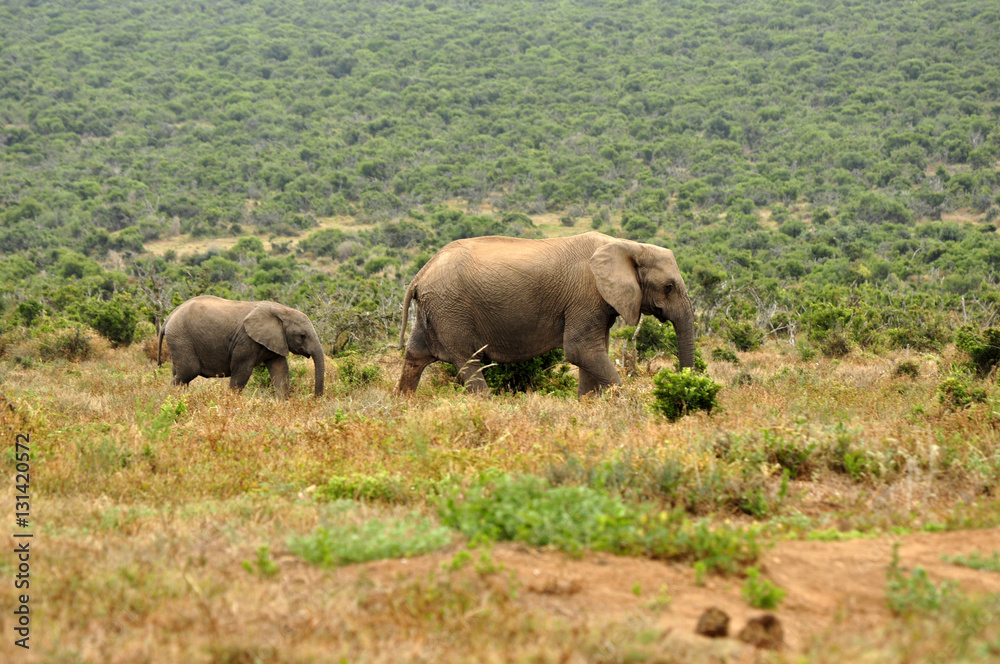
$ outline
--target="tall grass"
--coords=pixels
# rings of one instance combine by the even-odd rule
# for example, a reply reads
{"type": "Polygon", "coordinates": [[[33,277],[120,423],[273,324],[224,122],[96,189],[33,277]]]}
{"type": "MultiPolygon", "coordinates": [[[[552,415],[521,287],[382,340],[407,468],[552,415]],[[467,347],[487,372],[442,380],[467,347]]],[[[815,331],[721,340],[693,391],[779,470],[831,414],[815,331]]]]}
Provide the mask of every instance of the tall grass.
{"type": "MultiPolygon", "coordinates": [[[[376,566],[332,569],[313,565],[294,542],[311,542],[340,562],[373,557],[369,551],[338,557],[339,539],[406,540],[406,527],[433,533],[449,525],[454,547],[471,537],[509,538],[481,526],[491,515],[487,478],[528,477],[540,503],[522,495],[511,503],[512,514],[531,506],[553,517],[587,509],[599,527],[577,518],[552,541],[569,551],[603,548],[621,554],[702,562],[732,544],[734,553],[765,544],[772,535],[804,537],[817,528],[874,533],[891,529],[962,528],[1000,523],[1000,510],[990,497],[1000,490],[997,387],[981,380],[987,401],[956,410],[942,407],[936,396],[947,358],[921,359],[919,377],[894,375],[894,358],[801,359],[792,349],[771,346],[742,356],[740,364],[712,362],[708,374],[721,385],[717,408],[668,422],[650,412],[651,374],[628,378],[623,387],[581,400],[530,394],[475,397],[426,381],[411,399],[391,395],[401,364],[395,355],[364,357],[370,379],[331,389],[322,400],[311,397],[311,363],[294,359],[292,399],[278,402],[267,385],[233,394],[224,380],[195,380],[187,389],[170,387],[169,366],[158,368],[136,347],[112,349],[95,341],[86,359],[0,360],[0,422],[9,441],[17,431],[32,435],[32,522],[44,539],[33,559],[46,580],[32,601],[45,637],[42,657],[55,661],[298,661],[369,655],[370,661],[393,660],[399,647],[413,658],[519,660],[558,651],[561,635],[576,634],[575,657],[627,658],[630,647],[641,648],[644,623],[593,624],[563,620],[523,604],[514,579],[462,570],[383,577],[376,566]],[[437,508],[449,495],[462,518],[454,522],[437,508]],[[610,537],[607,518],[617,515],[629,534],[610,537]],[[688,554],[664,555],[678,537],[687,537],[688,554]],[[456,635],[477,634],[474,651],[456,635]],[[662,512],[667,525],[653,527],[662,512]]],[[[540,547],[537,530],[515,528],[513,539],[540,547]]],[[[740,565],[710,564],[707,569],[733,570],[755,559],[731,553],[740,565]]],[[[0,583],[0,604],[14,605],[14,587],[0,583]]],[[[12,645],[3,643],[0,658],[9,661],[12,645]]]]}

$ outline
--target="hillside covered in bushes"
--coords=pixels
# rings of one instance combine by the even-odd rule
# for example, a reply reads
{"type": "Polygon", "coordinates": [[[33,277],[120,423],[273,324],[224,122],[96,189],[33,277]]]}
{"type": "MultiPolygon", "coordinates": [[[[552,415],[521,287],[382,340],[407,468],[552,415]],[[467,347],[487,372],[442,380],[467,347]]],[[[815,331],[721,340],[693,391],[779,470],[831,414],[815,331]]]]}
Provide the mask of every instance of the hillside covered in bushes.
{"type": "Polygon", "coordinates": [[[345,333],[356,346],[381,343],[395,331],[404,283],[435,250],[452,239],[485,234],[541,236],[540,219],[554,219],[557,232],[601,231],[675,248],[706,332],[733,330],[809,342],[834,354],[856,348],[939,348],[960,325],[996,323],[1000,203],[1000,52],[996,47],[1000,9],[976,0],[805,3],[712,1],[434,2],[104,2],[88,2],[11,2],[0,8],[0,308],[4,329],[93,324],[113,305],[156,325],[173,304],[197,293],[283,300],[327,322],[328,344],[345,333]],[[225,249],[148,252],[159,240],[216,239],[225,249]]]}

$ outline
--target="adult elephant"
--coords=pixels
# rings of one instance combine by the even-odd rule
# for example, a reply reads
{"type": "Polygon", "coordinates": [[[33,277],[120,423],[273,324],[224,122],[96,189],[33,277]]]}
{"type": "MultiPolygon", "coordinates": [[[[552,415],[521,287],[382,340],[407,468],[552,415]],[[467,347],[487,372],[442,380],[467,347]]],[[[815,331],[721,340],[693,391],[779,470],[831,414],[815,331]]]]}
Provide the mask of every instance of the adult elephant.
{"type": "Polygon", "coordinates": [[[230,377],[230,388],[242,389],[250,378],[255,367],[264,364],[268,369],[277,392],[286,399],[289,394],[289,371],[287,357],[289,352],[312,358],[314,362],[316,396],[323,395],[325,363],[323,350],[314,327],[308,317],[298,310],[270,301],[243,302],[202,295],[182,303],[168,317],[159,333],[158,363],[162,364],[162,344],[165,337],[171,353],[173,384],[187,384],[196,377],[230,377]]]}
{"type": "Polygon", "coordinates": [[[424,368],[438,359],[459,367],[459,377],[470,391],[490,391],[481,373],[482,362],[510,363],[530,359],[555,348],[563,347],[567,360],[579,368],[579,396],[621,382],[608,353],[610,328],[619,314],[629,325],[637,325],[641,313],[674,323],[682,368],[694,366],[693,310],[673,252],[667,249],[592,232],[572,237],[535,240],[500,237],[482,237],[455,241],[442,248],[415,276],[404,297],[400,347],[404,344],[410,301],[417,301],[416,321],[406,346],[405,361],[397,391],[406,394],[415,391],[424,368]]]}

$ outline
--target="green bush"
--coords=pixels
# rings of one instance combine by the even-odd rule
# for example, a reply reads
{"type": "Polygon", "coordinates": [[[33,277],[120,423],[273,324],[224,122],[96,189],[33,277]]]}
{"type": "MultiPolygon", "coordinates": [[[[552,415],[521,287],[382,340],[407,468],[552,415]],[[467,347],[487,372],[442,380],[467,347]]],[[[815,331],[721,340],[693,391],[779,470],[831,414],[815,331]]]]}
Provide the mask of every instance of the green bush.
{"type": "Polygon", "coordinates": [[[534,546],[552,546],[568,552],[581,552],[587,549],[626,555],[644,555],[658,559],[702,561],[707,569],[733,574],[757,559],[761,552],[756,529],[743,529],[726,526],[709,526],[706,521],[692,522],[679,511],[666,512],[650,505],[632,505],[602,491],[584,486],[551,486],[542,478],[531,476],[503,476],[482,479],[462,494],[457,490],[441,499],[438,510],[442,522],[472,539],[505,540],[519,541],[534,546]]]}
{"type": "Polygon", "coordinates": [[[832,358],[840,358],[845,357],[850,354],[852,347],[850,342],[846,335],[840,332],[830,332],[822,341],[818,342],[820,350],[824,356],[832,358]]]}
{"type": "Polygon", "coordinates": [[[58,358],[70,361],[78,361],[85,360],[90,356],[92,349],[90,342],[91,337],[83,331],[82,327],[78,326],[72,331],[65,331],[52,335],[47,335],[40,340],[39,347],[39,355],[46,360],[58,358]]]}
{"type": "Polygon", "coordinates": [[[746,569],[747,579],[740,592],[744,598],[752,607],[760,609],[776,609],[787,593],[787,592],[766,578],[761,578],[759,570],[753,567],[746,569]]]}
{"type": "Polygon", "coordinates": [[[727,348],[718,347],[711,350],[711,356],[714,361],[723,361],[738,365],[740,362],[739,357],[731,350],[727,348]]]}
{"type": "Polygon", "coordinates": [[[747,352],[759,349],[763,343],[764,333],[751,322],[747,321],[743,321],[727,320],[722,331],[722,336],[731,343],[738,350],[742,352],[747,352]]]}
{"type": "Polygon", "coordinates": [[[995,550],[988,556],[978,551],[973,551],[967,555],[952,555],[954,556],[943,555],[942,560],[948,563],[965,567],[977,570],[982,570],[994,572],[1000,572],[1000,552],[995,550]]]}
{"type": "Polygon", "coordinates": [[[447,528],[435,525],[431,520],[415,515],[399,519],[374,519],[361,524],[335,525],[317,528],[313,533],[294,537],[289,540],[289,549],[295,554],[315,565],[326,568],[380,559],[407,557],[427,553],[447,546],[451,540],[451,535],[447,528]]]}
{"type": "Polygon", "coordinates": [[[373,384],[381,378],[381,370],[378,366],[369,364],[359,366],[353,357],[346,357],[338,365],[340,379],[343,384],[351,388],[356,388],[365,387],[373,384]]]}
{"type": "Polygon", "coordinates": [[[43,305],[36,299],[30,299],[19,303],[16,309],[16,315],[18,320],[26,327],[31,327],[32,323],[36,320],[43,310],[43,305]]]}
{"type": "Polygon", "coordinates": [[[524,392],[529,390],[544,394],[559,394],[567,396],[575,396],[577,392],[577,380],[569,373],[570,367],[566,362],[564,352],[560,349],[554,349],[537,357],[521,362],[501,364],[489,366],[483,370],[484,379],[494,392],[524,392]]]}
{"type": "Polygon", "coordinates": [[[717,405],[717,395],[721,386],[708,377],[699,375],[687,368],[677,372],[664,368],[654,376],[654,400],[651,408],[672,422],[693,410],[704,410],[710,413],[717,405]]]}
{"type": "Polygon", "coordinates": [[[941,609],[957,592],[957,583],[953,581],[944,581],[938,586],[930,580],[925,570],[919,566],[914,567],[908,576],[899,565],[899,542],[893,545],[892,559],[887,570],[887,587],[886,596],[890,610],[898,616],[933,613],[941,609]]]}
{"type": "Polygon", "coordinates": [[[956,334],[956,347],[969,356],[971,368],[980,376],[987,376],[1000,362],[1000,328],[991,327],[978,331],[969,324],[960,328],[956,334]]]}
{"type": "Polygon", "coordinates": [[[399,476],[389,476],[383,472],[373,475],[356,474],[349,476],[332,476],[326,483],[317,490],[317,497],[326,500],[334,501],[347,499],[357,501],[384,502],[392,504],[405,503],[411,500],[410,489],[404,479],[399,476]]]}
{"type": "Polygon", "coordinates": [[[904,360],[897,364],[892,374],[897,377],[901,377],[918,378],[920,374],[919,365],[916,361],[910,360],[904,360]]]}
{"type": "Polygon", "coordinates": [[[640,358],[649,358],[660,352],[666,355],[677,355],[678,349],[675,331],[672,324],[661,324],[654,316],[643,316],[636,333],[636,326],[624,326],[613,334],[614,338],[631,340],[634,335],[636,352],[640,358]]]}
{"type": "Polygon", "coordinates": [[[987,399],[987,391],[983,388],[973,386],[970,382],[970,377],[964,374],[956,373],[944,379],[938,386],[937,391],[939,403],[948,410],[957,411],[968,407],[975,403],[984,403],[987,399]]]}
{"type": "Polygon", "coordinates": [[[127,346],[133,341],[139,317],[130,295],[122,292],[117,292],[110,301],[93,300],[89,307],[90,324],[97,332],[106,338],[115,346],[127,346]]]}

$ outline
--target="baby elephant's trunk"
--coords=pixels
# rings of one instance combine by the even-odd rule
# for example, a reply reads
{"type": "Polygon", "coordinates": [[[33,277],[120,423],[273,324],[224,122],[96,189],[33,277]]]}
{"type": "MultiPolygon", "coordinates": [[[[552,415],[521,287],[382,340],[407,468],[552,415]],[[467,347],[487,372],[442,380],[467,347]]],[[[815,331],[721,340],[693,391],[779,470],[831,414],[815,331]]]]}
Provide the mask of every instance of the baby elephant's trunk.
{"type": "Polygon", "coordinates": [[[315,377],[315,396],[318,397],[322,396],[324,392],[325,372],[325,359],[323,351],[321,350],[313,354],[315,377]]]}

